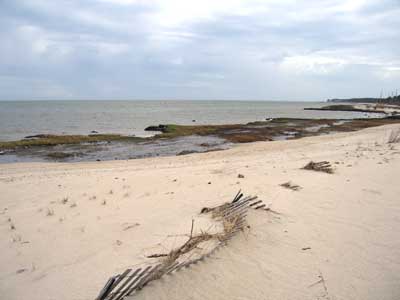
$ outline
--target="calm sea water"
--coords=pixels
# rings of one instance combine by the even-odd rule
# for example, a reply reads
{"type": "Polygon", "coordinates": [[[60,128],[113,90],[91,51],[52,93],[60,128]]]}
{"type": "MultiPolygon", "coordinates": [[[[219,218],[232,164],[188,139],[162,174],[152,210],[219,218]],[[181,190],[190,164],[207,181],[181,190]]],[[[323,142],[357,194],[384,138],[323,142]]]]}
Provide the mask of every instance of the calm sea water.
{"type": "Polygon", "coordinates": [[[168,123],[183,124],[223,124],[242,123],[278,117],[317,118],[349,118],[360,117],[361,113],[343,112],[303,111],[303,107],[320,107],[327,103],[307,102],[279,102],[257,101],[15,101],[11,102],[2,101],[0,105],[0,140],[11,140],[20,139],[26,136],[42,133],[63,134],[89,134],[92,130],[102,133],[116,133],[141,136],[150,135],[143,130],[148,126],[168,123]]]}

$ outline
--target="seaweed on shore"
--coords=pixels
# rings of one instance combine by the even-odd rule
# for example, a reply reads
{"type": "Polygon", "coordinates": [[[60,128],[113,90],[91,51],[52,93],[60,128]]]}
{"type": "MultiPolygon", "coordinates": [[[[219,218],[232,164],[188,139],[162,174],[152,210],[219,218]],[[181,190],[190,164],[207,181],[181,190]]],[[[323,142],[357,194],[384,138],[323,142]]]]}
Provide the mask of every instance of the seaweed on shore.
{"type": "Polygon", "coordinates": [[[260,141],[271,141],[280,136],[288,138],[300,138],[308,136],[313,136],[323,134],[327,134],[331,132],[345,132],[354,131],[370,127],[378,126],[382,125],[400,123],[400,119],[390,118],[380,118],[358,119],[347,120],[327,119],[312,119],[290,118],[278,118],[267,121],[260,121],[243,124],[211,125],[172,125],[163,125],[163,131],[150,139],[167,139],[193,135],[208,136],[213,135],[222,138],[231,143],[246,143],[260,141]],[[308,129],[314,127],[321,127],[313,133],[308,129]]]}

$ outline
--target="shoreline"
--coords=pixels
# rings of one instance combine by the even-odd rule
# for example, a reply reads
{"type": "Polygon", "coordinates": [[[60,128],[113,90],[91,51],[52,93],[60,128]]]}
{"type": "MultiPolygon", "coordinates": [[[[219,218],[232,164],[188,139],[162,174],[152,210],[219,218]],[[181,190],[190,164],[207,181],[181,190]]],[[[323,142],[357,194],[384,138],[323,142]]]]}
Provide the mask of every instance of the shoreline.
{"type": "Polygon", "coordinates": [[[44,161],[67,162],[115,160],[121,160],[141,158],[155,156],[166,156],[185,155],[193,153],[201,153],[229,149],[235,144],[248,143],[259,141],[267,141],[297,139],[309,136],[315,136],[341,132],[355,131],[360,129],[388,124],[400,123],[400,119],[387,117],[381,118],[345,119],[341,120],[333,119],[319,119],[279,118],[242,124],[216,125],[165,125],[151,126],[146,129],[158,130],[159,133],[151,137],[143,138],[111,134],[72,135],[56,135],[42,134],[31,136],[19,141],[0,142],[0,163],[9,163],[23,161],[44,161]]]}
{"type": "Polygon", "coordinates": [[[356,131],[292,140],[241,144],[226,151],[169,157],[156,157],[137,160],[69,163],[21,163],[0,165],[0,209],[1,227],[0,288],[7,299],[14,300],[28,298],[32,300],[63,299],[93,300],[109,277],[147,260],[146,255],[177,247],[181,235],[187,233],[192,218],[196,219],[196,230],[205,229],[199,213],[202,208],[216,206],[232,199],[240,188],[247,195],[256,195],[279,214],[253,212],[248,217],[250,232],[239,236],[209,259],[194,267],[160,281],[156,281],[137,294],[134,299],[182,299],[191,290],[194,299],[222,299],[243,294],[236,286],[253,284],[251,299],[264,299],[266,288],[272,299],[314,299],[323,295],[324,289],[322,285],[309,286],[318,281],[321,274],[325,280],[330,297],[337,299],[395,299],[400,270],[400,245],[397,237],[397,213],[400,209],[398,201],[399,188],[396,183],[400,168],[400,145],[387,143],[391,132],[398,129],[400,125],[387,125],[356,131]],[[311,160],[330,162],[334,168],[333,174],[302,170],[303,166],[311,160]],[[289,181],[302,187],[297,191],[292,191],[280,185],[289,181]],[[207,274],[217,274],[216,278],[208,278],[207,274]],[[206,296],[200,290],[211,291],[206,296]]]}

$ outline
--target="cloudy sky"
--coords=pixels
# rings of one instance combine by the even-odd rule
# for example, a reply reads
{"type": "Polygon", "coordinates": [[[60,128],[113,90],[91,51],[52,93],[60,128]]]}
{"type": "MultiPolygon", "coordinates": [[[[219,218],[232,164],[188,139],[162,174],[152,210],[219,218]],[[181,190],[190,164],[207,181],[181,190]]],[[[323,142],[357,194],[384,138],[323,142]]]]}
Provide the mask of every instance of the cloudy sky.
{"type": "Polygon", "coordinates": [[[322,100],[335,97],[379,96],[382,89],[387,93],[400,89],[400,0],[317,0],[196,0],[0,0],[0,99],[215,99],[322,100]]]}

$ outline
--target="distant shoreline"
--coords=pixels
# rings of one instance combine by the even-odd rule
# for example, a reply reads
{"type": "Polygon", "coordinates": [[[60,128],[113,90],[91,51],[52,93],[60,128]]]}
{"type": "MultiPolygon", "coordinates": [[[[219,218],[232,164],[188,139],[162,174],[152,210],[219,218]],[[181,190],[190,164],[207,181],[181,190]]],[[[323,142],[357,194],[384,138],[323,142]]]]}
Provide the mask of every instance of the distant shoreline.
{"type": "Polygon", "coordinates": [[[374,103],[387,104],[400,105],[400,96],[396,96],[384,98],[355,98],[331,99],[327,99],[327,102],[342,103],[374,103]]]}
{"type": "Polygon", "coordinates": [[[380,103],[359,103],[355,104],[334,104],[316,108],[314,107],[308,108],[304,108],[304,110],[332,111],[356,112],[370,113],[375,114],[379,114],[396,116],[400,116],[400,106],[380,103]]]}

